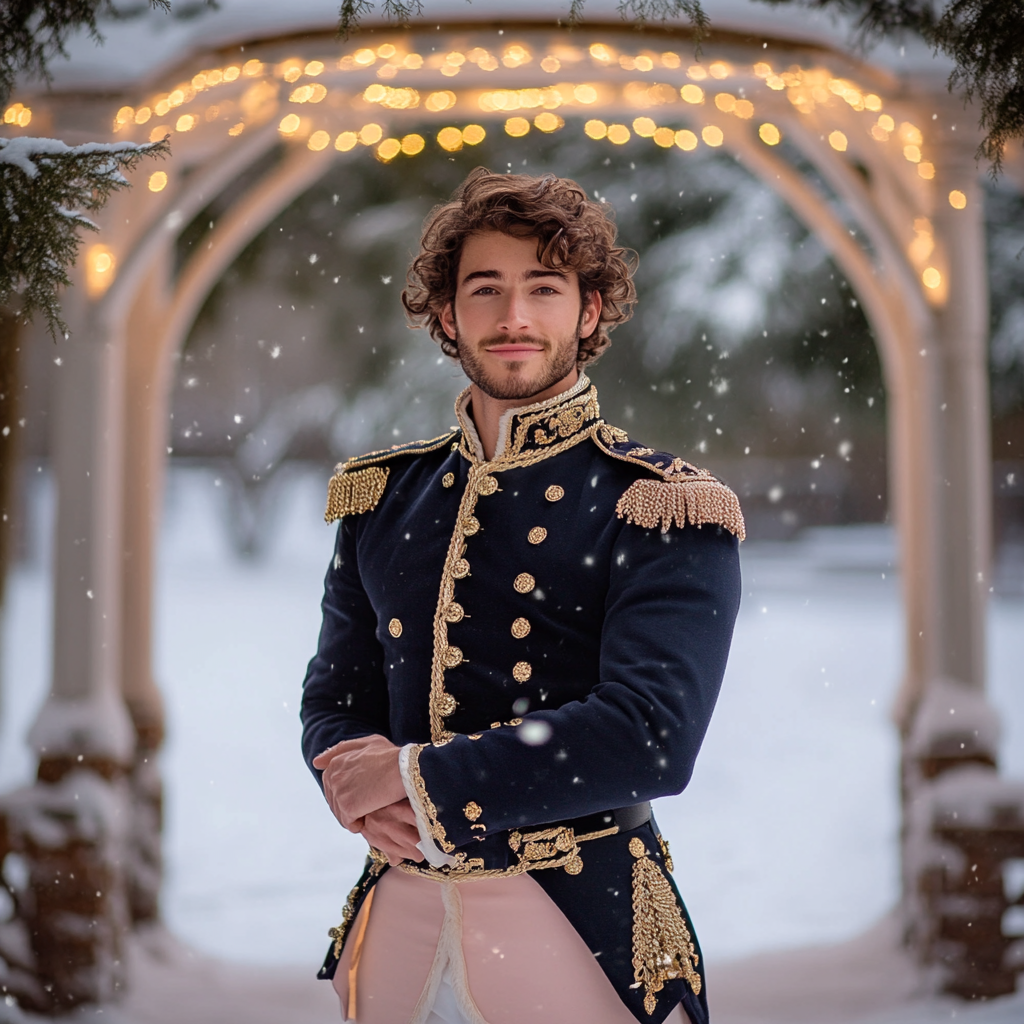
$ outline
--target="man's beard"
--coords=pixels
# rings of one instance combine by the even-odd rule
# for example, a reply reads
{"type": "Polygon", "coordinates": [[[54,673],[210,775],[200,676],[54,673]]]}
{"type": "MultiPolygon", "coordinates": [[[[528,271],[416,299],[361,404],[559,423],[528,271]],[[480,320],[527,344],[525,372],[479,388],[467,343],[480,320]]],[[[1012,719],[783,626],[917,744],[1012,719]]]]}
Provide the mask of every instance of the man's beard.
{"type": "Polygon", "coordinates": [[[578,329],[571,344],[560,344],[556,347],[549,341],[527,335],[501,335],[486,339],[475,347],[462,343],[457,335],[458,356],[463,370],[472,383],[491,398],[498,400],[517,400],[530,398],[548,389],[568,376],[576,366],[580,335],[578,329]],[[543,346],[544,353],[550,353],[555,347],[554,358],[539,371],[540,375],[534,378],[522,376],[516,371],[524,364],[518,362],[509,362],[509,376],[499,380],[488,374],[477,355],[477,351],[492,345],[508,344],[513,342],[520,342],[543,346]]]}

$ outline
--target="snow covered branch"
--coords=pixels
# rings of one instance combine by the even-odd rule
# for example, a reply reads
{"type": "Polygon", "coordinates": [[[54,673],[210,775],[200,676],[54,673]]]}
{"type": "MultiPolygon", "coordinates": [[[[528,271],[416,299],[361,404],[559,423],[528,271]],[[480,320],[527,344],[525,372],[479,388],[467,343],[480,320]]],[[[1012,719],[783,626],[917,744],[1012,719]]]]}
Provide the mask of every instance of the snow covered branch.
{"type": "Polygon", "coordinates": [[[131,171],[144,157],[169,153],[167,139],[151,143],[89,143],[74,147],[53,139],[22,137],[10,139],[0,137],[0,308],[10,304],[15,294],[22,296],[19,316],[26,320],[39,310],[45,314],[51,335],[67,332],[59,313],[58,289],[69,284],[68,268],[75,263],[81,239],[77,229],[97,230],[86,214],[102,209],[111,194],[130,185],[122,172],[131,171]]]}

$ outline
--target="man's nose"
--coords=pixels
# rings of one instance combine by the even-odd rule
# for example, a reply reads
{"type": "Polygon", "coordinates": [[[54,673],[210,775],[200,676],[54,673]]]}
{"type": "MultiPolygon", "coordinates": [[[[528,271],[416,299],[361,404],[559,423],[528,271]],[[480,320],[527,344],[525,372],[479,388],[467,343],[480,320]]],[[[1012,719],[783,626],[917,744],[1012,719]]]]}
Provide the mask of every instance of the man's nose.
{"type": "Polygon", "coordinates": [[[518,333],[528,331],[532,325],[528,313],[525,297],[511,291],[506,297],[506,301],[500,313],[498,328],[502,333],[518,333]]]}

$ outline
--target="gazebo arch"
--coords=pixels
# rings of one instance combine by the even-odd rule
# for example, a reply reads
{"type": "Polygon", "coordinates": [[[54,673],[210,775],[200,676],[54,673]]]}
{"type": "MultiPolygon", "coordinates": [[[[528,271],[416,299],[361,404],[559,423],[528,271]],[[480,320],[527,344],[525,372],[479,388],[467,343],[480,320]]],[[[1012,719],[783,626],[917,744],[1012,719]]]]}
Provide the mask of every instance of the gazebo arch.
{"type": "MultiPolygon", "coordinates": [[[[82,765],[120,786],[127,812],[140,821],[135,842],[151,870],[133,870],[126,884],[136,920],[157,915],[159,784],[149,766],[163,736],[162,708],[151,666],[153,556],[164,466],[173,361],[206,296],[236,256],[277,214],[355,147],[371,148],[382,162],[413,161],[427,144],[453,149],[477,143],[487,132],[527,133],[584,130],[596,146],[621,144],[636,134],[665,149],[723,148],[780,195],[835,259],[862,302],[878,343],[889,404],[889,470],[902,564],[907,661],[896,716],[908,738],[931,689],[952,687],[983,702],[985,602],[988,590],[990,491],[986,354],[987,310],[981,206],[971,134],[951,132],[946,92],[914,92],[888,74],[837,50],[779,38],[765,45],[719,31],[698,63],[686,37],[595,24],[576,31],[506,23],[501,31],[478,25],[448,25],[436,31],[373,29],[341,47],[330,33],[246,42],[243,62],[235,53],[197,53],[149,89],[94,103],[117,140],[172,136],[174,157],[109,204],[98,243],[86,249],[84,282],[67,316],[77,334],[58,385],[54,462],[59,484],[54,685],[34,729],[42,782],[55,786],[82,765]],[[179,265],[176,247],[181,231],[218,198],[225,208],[195,253],[179,265]]],[[[956,734],[957,754],[914,740],[913,759],[993,762],[985,737],[956,734]]],[[[68,116],[59,98],[38,100],[37,116],[59,123],[68,116]]],[[[102,989],[79,992],[54,976],[69,998],[99,998],[102,989]]],[[[96,897],[93,916],[116,915],[106,899],[96,897]]],[[[922,781],[919,769],[905,763],[905,786],[922,781]]],[[[904,887],[913,896],[918,879],[910,868],[904,887]]]]}

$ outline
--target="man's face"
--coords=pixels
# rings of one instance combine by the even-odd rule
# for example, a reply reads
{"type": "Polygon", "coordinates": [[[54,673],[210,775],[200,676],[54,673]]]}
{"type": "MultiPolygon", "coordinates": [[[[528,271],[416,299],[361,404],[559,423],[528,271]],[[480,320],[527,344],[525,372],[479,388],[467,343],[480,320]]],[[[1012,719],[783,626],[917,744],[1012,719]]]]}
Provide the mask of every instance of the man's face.
{"type": "Polygon", "coordinates": [[[469,379],[486,394],[495,399],[514,400],[534,397],[575,373],[579,338],[589,336],[597,326],[601,307],[600,294],[595,294],[582,306],[577,274],[571,271],[564,273],[544,267],[537,258],[538,240],[534,237],[516,238],[493,230],[470,235],[465,241],[459,265],[455,301],[442,312],[441,323],[448,336],[457,343],[460,362],[469,379]]]}

